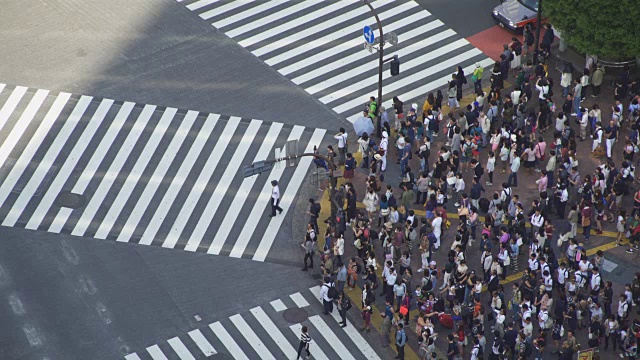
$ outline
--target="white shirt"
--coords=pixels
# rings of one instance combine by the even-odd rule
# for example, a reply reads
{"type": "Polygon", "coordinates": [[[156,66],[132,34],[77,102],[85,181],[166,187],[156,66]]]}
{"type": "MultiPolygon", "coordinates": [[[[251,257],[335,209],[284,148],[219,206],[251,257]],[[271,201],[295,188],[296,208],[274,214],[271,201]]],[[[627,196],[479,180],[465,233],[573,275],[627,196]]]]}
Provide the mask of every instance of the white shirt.
{"type": "Polygon", "coordinates": [[[543,329],[545,328],[545,324],[549,316],[548,313],[548,311],[542,309],[538,315],[539,325],[541,329],[543,329]]]}
{"type": "Polygon", "coordinates": [[[590,285],[592,290],[597,291],[601,290],[600,289],[600,284],[601,276],[599,273],[594,275],[591,278],[590,285]]]}
{"type": "Polygon", "coordinates": [[[331,286],[332,283],[325,283],[322,287],[320,293],[320,299],[324,300],[328,302],[332,301],[332,299],[330,299],[328,295],[328,291],[331,286]]]}
{"type": "Polygon", "coordinates": [[[560,191],[560,201],[563,202],[567,202],[568,200],[568,191],[565,189],[561,190],[560,191]]]}
{"type": "Polygon", "coordinates": [[[534,226],[539,227],[543,226],[544,222],[544,217],[540,214],[533,214],[531,218],[531,224],[534,226]]]}
{"type": "Polygon", "coordinates": [[[618,310],[618,316],[621,316],[619,317],[624,318],[626,315],[628,308],[629,305],[627,301],[623,301],[621,300],[619,301],[618,310]]]}
{"type": "Polygon", "coordinates": [[[539,267],[539,261],[536,259],[531,259],[531,257],[528,261],[529,266],[530,270],[532,270],[537,271],[539,267]]]}
{"type": "Polygon", "coordinates": [[[579,270],[584,273],[586,273],[592,268],[592,264],[588,261],[582,261],[582,259],[579,263],[579,270]]]}
{"type": "Polygon", "coordinates": [[[336,250],[337,255],[338,255],[342,256],[344,253],[344,237],[343,239],[342,237],[337,239],[335,244],[334,246],[336,250]]]}
{"type": "Polygon", "coordinates": [[[568,276],[568,270],[566,269],[558,268],[557,273],[558,273],[557,278],[559,284],[564,284],[565,282],[565,280],[568,276]]]}
{"type": "Polygon", "coordinates": [[[540,100],[544,100],[545,99],[545,95],[549,92],[549,88],[547,85],[543,86],[536,85],[536,88],[539,92],[539,98],[540,100]]]}
{"type": "Polygon", "coordinates": [[[276,200],[278,200],[280,196],[279,187],[278,185],[274,185],[272,189],[272,193],[271,197],[276,200]]]}
{"type": "Polygon", "coordinates": [[[338,134],[333,137],[338,140],[338,148],[344,148],[347,140],[348,134],[344,133],[340,134],[338,134]]]}
{"type": "Polygon", "coordinates": [[[433,232],[436,237],[439,238],[441,234],[442,217],[435,217],[432,222],[433,232]]]}
{"type": "Polygon", "coordinates": [[[479,345],[475,345],[472,350],[471,353],[471,360],[478,360],[479,350],[479,345]]]}
{"type": "Polygon", "coordinates": [[[387,285],[392,286],[396,283],[397,276],[395,272],[394,270],[394,272],[389,274],[386,278],[387,285]]]}

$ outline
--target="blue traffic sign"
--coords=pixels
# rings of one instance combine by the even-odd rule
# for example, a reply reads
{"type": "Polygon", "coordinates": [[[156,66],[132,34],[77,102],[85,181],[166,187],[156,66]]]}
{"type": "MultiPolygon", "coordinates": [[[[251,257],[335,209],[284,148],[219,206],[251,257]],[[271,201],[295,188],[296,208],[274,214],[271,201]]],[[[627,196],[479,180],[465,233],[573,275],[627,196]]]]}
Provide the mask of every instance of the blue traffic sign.
{"type": "Polygon", "coordinates": [[[374,44],[375,39],[375,35],[372,29],[368,26],[364,26],[363,30],[363,34],[366,41],[370,44],[374,44]]]}

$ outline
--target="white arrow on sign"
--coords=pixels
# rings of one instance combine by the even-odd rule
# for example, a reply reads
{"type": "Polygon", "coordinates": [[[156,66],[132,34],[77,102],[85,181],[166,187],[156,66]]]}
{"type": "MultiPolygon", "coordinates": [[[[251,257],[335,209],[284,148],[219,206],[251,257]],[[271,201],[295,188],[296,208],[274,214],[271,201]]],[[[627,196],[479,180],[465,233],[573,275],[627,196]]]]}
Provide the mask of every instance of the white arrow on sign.
{"type": "Polygon", "coordinates": [[[375,40],[375,36],[373,30],[368,26],[364,26],[363,30],[363,34],[365,39],[369,44],[373,44],[375,40]]]}

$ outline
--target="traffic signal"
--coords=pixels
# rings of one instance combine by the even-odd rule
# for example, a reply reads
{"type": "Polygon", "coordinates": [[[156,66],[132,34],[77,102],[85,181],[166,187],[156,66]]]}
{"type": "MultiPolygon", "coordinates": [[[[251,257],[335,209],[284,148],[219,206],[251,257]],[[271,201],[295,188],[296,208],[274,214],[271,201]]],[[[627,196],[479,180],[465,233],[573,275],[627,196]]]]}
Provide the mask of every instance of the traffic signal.
{"type": "Polygon", "coordinates": [[[391,59],[390,68],[390,72],[392,76],[394,76],[399,75],[400,71],[400,62],[397,56],[397,54],[392,61],[391,59]]]}

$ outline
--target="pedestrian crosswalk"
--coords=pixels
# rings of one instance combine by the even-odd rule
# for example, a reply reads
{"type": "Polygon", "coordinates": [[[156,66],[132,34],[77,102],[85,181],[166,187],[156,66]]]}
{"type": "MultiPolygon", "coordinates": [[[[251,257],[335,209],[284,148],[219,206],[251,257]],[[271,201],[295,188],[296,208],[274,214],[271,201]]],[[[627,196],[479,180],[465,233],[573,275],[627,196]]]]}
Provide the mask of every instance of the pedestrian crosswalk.
{"type": "Polygon", "coordinates": [[[243,179],[242,166],[269,158],[276,148],[283,148],[288,140],[299,140],[300,151],[310,152],[322,142],[326,131],[238,117],[179,110],[175,108],[96,98],[0,84],[0,224],[7,226],[149,245],[266,261],[279,230],[305,178],[312,159],[303,157],[296,168],[274,167],[270,172],[243,179]],[[271,180],[280,181],[282,215],[269,219],[270,208],[271,180]],[[68,193],[81,195],[79,207],[61,203],[61,196],[68,193]]]}
{"type": "Polygon", "coordinates": [[[271,360],[296,358],[300,335],[302,326],[307,326],[312,340],[310,347],[312,358],[317,360],[340,359],[376,359],[388,358],[388,354],[378,354],[369,343],[378,343],[377,336],[370,334],[363,334],[353,327],[352,323],[347,319],[348,326],[343,328],[337,323],[341,320],[335,308],[329,316],[322,315],[322,306],[319,298],[320,286],[315,286],[305,291],[274,300],[269,303],[209,324],[148,347],[137,352],[126,355],[124,360],[165,359],[178,359],[185,360],[202,359],[217,355],[227,354],[236,359],[256,359],[271,360]],[[284,311],[295,308],[304,309],[309,318],[297,323],[290,323],[283,317],[284,311]]]}
{"type": "MultiPolygon", "coordinates": [[[[179,0],[188,8],[296,84],[341,115],[354,123],[370,96],[377,96],[378,80],[378,54],[364,50],[363,26],[372,26],[377,37],[378,33],[375,20],[366,4],[358,0],[341,0],[333,1],[313,0],[291,1],[281,0],[259,1],[229,0],[179,0]]],[[[390,109],[392,97],[396,96],[407,103],[425,98],[428,92],[445,86],[458,66],[462,66],[466,74],[470,74],[478,62],[485,68],[494,62],[423,8],[414,0],[377,0],[370,3],[377,11],[385,33],[396,33],[399,41],[396,45],[386,44],[384,58],[398,55],[401,61],[401,74],[392,77],[386,69],[383,74],[383,106],[390,109]]]]}

